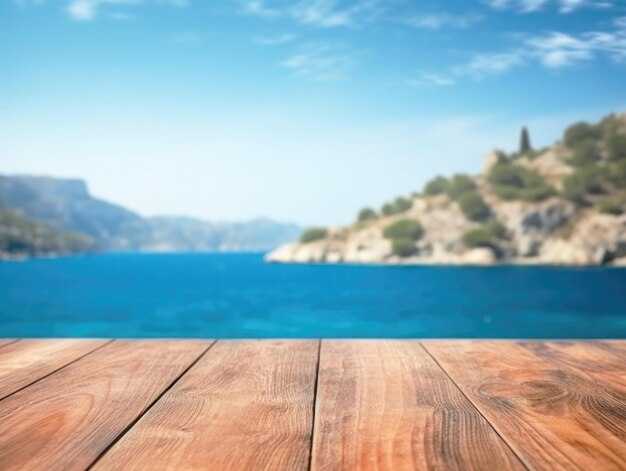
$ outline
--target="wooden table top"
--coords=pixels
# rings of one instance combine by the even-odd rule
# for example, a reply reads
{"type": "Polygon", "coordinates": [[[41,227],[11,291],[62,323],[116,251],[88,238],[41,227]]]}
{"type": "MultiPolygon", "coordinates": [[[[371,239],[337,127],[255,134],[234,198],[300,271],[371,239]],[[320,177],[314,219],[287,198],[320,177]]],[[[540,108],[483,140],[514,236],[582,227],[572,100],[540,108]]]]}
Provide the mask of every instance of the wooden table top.
{"type": "Polygon", "coordinates": [[[457,469],[464,470],[626,470],[626,341],[360,340],[33,340],[0,340],[0,470],[46,470],[69,469],[125,470],[129,469],[164,470],[184,469],[351,470],[457,469]]]}

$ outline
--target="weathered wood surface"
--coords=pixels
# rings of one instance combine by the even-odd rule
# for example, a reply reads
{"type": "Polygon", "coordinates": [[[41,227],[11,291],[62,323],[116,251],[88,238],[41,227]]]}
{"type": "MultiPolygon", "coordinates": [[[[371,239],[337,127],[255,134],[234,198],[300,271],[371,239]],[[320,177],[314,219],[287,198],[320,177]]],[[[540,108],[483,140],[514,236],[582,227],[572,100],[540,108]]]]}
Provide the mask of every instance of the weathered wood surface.
{"type": "Polygon", "coordinates": [[[0,469],[56,470],[63,469],[83,469],[89,466],[109,444],[125,430],[194,361],[208,348],[208,342],[116,341],[105,346],[26,388],[0,401],[0,469]]]}
{"type": "Polygon", "coordinates": [[[519,344],[531,351],[536,355],[547,360],[561,368],[576,374],[588,376],[593,380],[599,381],[599,387],[606,385],[616,386],[618,383],[626,393],[626,348],[622,342],[599,341],[579,342],[557,341],[549,342],[527,341],[519,344]]]}
{"type": "Polygon", "coordinates": [[[107,340],[24,340],[9,344],[0,349],[0,399],[5,397],[80,358],[107,343],[107,340]]]}
{"type": "Polygon", "coordinates": [[[379,469],[384,470],[423,469],[524,469],[520,462],[488,423],[416,341],[328,341],[323,344],[321,352],[316,414],[312,469],[327,470],[379,469]]]}
{"type": "Polygon", "coordinates": [[[14,339],[0,339],[0,348],[16,342],[18,340],[14,339]]]}
{"type": "Polygon", "coordinates": [[[488,341],[465,341],[461,342],[428,342],[424,345],[450,376],[523,460],[533,469],[626,470],[626,390],[609,383],[602,383],[574,366],[580,359],[553,361],[554,355],[537,355],[523,344],[488,341]]]}
{"type": "Polygon", "coordinates": [[[290,470],[307,469],[309,460],[315,381],[319,341],[225,341],[219,343],[200,361],[96,464],[95,469],[111,470],[118,469],[197,469],[234,470],[245,469],[290,470]]]}
{"type": "Polygon", "coordinates": [[[0,340],[0,422],[0,469],[217,469],[327,470],[342,469],[474,469],[599,470],[626,469],[626,341],[579,342],[497,341],[217,341],[62,341],[0,340]]]}

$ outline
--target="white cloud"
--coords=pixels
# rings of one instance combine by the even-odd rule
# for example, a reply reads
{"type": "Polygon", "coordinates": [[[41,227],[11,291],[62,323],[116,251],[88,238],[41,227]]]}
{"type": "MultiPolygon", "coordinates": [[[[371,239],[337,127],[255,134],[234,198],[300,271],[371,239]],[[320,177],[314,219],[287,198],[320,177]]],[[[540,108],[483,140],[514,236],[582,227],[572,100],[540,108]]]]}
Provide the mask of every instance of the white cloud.
{"type": "Polygon", "coordinates": [[[539,11],[548,5],[552,4],[558,6],[561,13],[569,13],[582,8],[609,8],[613,6],[614,0],[484,0],[484,2],[492,8],[500,10],[512,9],[524,13],[529,13],[539,11]]]}
{"type": "Polygon", "coordinates": [[[475,56],[466,64],[455,69],[455,75],[468,75],[479,79],[489,75],[501,74],[524,63],[525,59],[524,54],[518,50],[501,53],[493,53],[479,54],[475,56]]]}
{"type": "Polygon", "coordinates": [[[470,13],[462,15],[455,15],[445,12],[438,12],[440,13],[420,14],[415,14],[402,20],[403,23],[416,28],[425,29],[438,29],[446,27],[457,28],[467,28],[477,23],[482,20],[481,16],[475,13],[470,13]]]}
{"type": "Polygon", "coordinates": [[[343,46],[329,43],[310,43],[299,49],[301,50],[280,63],[280,66],[292,70],[296,75],[309,78],[318,81],[332,81],[345,79],[350,71],[358,65],[360,54],[350,50],[343,46]]]}
{"type": "Polygon", "coordinates": [[[294,34],[284,33],[283,34],[260,36],[253,38],[253,42],[257,44],[268,46],[272,46],[284,44],[291,42],[297,37],[294,34]]]}
{"type": "Polygon", "coordinates": [[[531,51],[531,55],[536,57],[545,66],[549,68],[558,68],[568,66],[581,61],[589,60],[593,58],[594,48],[591,43],[583,39],[577,38],[567,34],[554,32],[544,36],[531,38],[526,42],[531,51]]]}
{"type": "Polygon", "coordinates": [[[273,8],[268,7],[263,0],[248,0],[243,3],[243,13],[250,15],[257,16],[269,19],[273,19],[282,16],[281,10],[273,8]]]}
{"type": "Polygon", "coordinates": [[[95,16],[98,3],[91,0],[76,0],[69,4],[67,8],[67,13],[74,19],[78,21],[88,21],[92,20],[95,16]]]}
{"type": "MultiPolygon", "coordinates": [[[[119,7],[145,5],[151,3],[155,5],[163,5],[180,8],[188,6],[189,0],[152,0],[151,2],[144,0],[71,0],[67,5],[66,10],[67,14],[73,19],[77,21],[93,21],[99,14],[101,9],[107,6],[115,6],[119,7]]],[[[113,19],[128,19],[129,17],[125,12],[117,11],[108,16],[113,19]]]]}
{"type": "Polygon", "coordinates": [[[407,81],[407,85],[429,85],[434,86],[449,85],[464,77],[469,77],[479,80],[491,76],[505,73],[515,68],[535,63],[552,70],[561,69],[586,62],[590,62],[604,56],[616,63],[626,63],[626,17],[621,17],[614,20],[614,29],[609,31],[598,31],[586,32],[576,35],[559,32],[552,32],[531,36],[524,36],[520,38],[521,43],[511,50],[495,53],[481,53],[474,55],[467,63],[451,68],[447,73],[439,74],[423,74],[419,78],[407,81]]]}
{"type": "Polygon", "coordinates": [[[338,0],[300,0],[290,4],[271,2],[264,0],[244,0],[242,8],[243,13],[271,20],[282,18],[290,19],[299,24],[321,28],[356,27],[373,20],[378,17],[384,9],[381,0],[361,0],[349,6],[342,6],[338,0]]]}
{"type": "Polygon", "coordinates": [[[531,37],[525,41],[529,56],[537,59],[545,66],[551,68],[561,68],[585,61],[589,61],[603,55],[616,62],[623,62],[626,58],[626,17],[614,20],[615,29],[611,31],[595,31],[583,33],[577,36],[558,32],[553,32],[540,36],[531,37]]]}
{"type": "Polygon", "coordinates": [[[423,86],[440,86],[438,87],[454,85],[455,81],[453,77],[447,76],[423,72],[418,75],[418,78],[409,78],[405,80],[405,83],[410,86],[420,87],[423,86]]]}

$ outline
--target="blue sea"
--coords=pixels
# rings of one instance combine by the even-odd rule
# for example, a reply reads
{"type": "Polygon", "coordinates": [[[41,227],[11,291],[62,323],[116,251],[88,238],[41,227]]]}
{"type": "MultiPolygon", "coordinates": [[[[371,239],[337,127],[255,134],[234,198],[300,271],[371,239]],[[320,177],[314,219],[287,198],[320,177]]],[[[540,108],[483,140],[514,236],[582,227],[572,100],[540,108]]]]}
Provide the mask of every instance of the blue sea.
{"type": "Polygon", "coordinates": [[[596,268],[592,269],[506,266],[485,268],[322,265],[279,265],[263,263],[262,254],[116,254],[73,258],[42,259],[0,264],[0,337],[110,337],[303,338],[372,337],[403,338],[626,338],[626,269],[596,268]]]}

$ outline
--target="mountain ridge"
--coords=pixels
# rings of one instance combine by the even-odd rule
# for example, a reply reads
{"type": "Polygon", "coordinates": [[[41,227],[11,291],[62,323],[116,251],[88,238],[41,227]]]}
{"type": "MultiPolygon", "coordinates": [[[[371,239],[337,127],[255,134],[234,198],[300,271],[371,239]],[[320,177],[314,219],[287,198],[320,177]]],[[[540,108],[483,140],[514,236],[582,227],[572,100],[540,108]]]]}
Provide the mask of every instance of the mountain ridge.
{"type": "Polygon", "coordinates": [[[8,258],[22,249],[23,255],[34,255],[99,251],[112,252],[200,252],[223,251],[266,251],[290,240],[296,240],[301,230],[296,224],[276,222],[266,218],[258,218],[248,221],[228,223],[224,222],[215,223],[185,216],[164,216],[144,217],[119,205],[92,196],[85,181],[73,178],[67,179],[42,176],[18,175],[12,176],[0,175],[0,208],[12,217],[5,218],[4,230],[7,235],[13,233],[11,244],[0,245],[0,250],[8,258]],[[19,244],[19,233],[32,239],[32,232],[45,231],[64,240],[72,235],[79,236],[90,243],[74,245],[61,244],[62,250],[54,250],[54,245],[37,248],[19,244]],[[20,232],[10,226],[18,221],[23,229],[28,226],[30,230],[20,232]]]}

